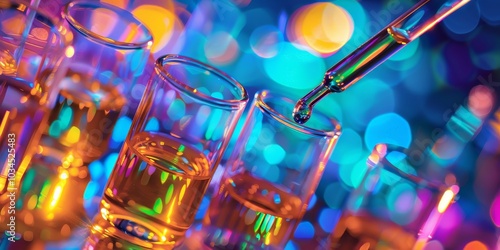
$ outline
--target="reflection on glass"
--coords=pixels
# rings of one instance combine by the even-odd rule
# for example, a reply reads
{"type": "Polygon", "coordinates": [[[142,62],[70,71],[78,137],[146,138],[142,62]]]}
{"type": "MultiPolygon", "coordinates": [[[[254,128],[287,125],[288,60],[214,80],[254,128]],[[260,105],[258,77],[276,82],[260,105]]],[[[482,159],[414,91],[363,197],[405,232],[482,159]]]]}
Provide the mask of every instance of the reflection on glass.
{"type": "Polygon", "coordinates": [[[283,249],[303,217],[308,203],[318,184],[327,161],[340,134],[340,125],[333,119],[321,113],[314,117],[308,126],[297,124],[287,116],[293,109],[294,102],[287,97],[265,91],[257,93],[240,135],[224,170],[218,191],[211,201],[203,223],[204,230],[208,233],[205,239],[206,246],[218,249],[283,249]]]}
{"type": "Polygon", "coordinates": [[[0,5],[0,206],[8,202],[8,193],[15,190],[19,183],[38,142],[43,125],[48,117],[48,112],[54,105],[54,93],[58,87],[59,72],[65,72],[65,60],[72,55],[65,55],[66,51],[70,49],[71,39],[65,26],[61,24],[56,15],[51,15],[41,10],[26,5],[25,1],[2,1],[0,5]]]}
{"type": "Polygon", "coordinates": [[[127,97],[132,86],[143,71],[152,45],[152,36],[142,23],[129,12],[104,3],[76,1],[65,6],[63,14],[71,29],[74,41],[73,56],[69,63],[69,68],[60,83],[61,89],[56,98],[56,105],[50,114],[49,125],[44,134],[42,140],[43,147],[61,151],[67,155],[70,151],[88,163],[99,158],[107,151],[110,138],[115,124],[127,104],[127,97]]]}
{"type": "Polygon", "coordinates": [[[245,89],[235,80],[217,69],[193,59],[176,55],[167,55],[157,59],[155,71],[148,84],[129,133],[122,148],[114,169],[105,188],[100,210],[97,221],[104,221],[109,224],[107,232],[116,234],[138,244],[167,248],[180,244],[186,231],[194,221],[195,216],[209,183],[233,132],[237,121],[241,115],[248,99],[245,89]]]}
{"type": "MultiPolygon", "coordinates": [[[[39,241],[47,242],[56,241],[61,241],[69,238],[75,229],[83,226],[89,222],[84,220],[87,216],[83,205],[84,201],[84,192],[90,180],[90,175],[86,166],[82,166],[82,161],[70,154],[65,156],[57,155],[53,153],[49,155],[37,154],[33,157],[30,167],[26,172],[18,189],[16,196],[15,207],[11,207],[9,204],[2,207],[0,211],[2,215],[8,214],[8,210],[15,209],[15,229],[16,237],[23,241],[28,242],[35,243],[39,241]]],[[[9,234],[10,229],[4,227],[9,224],[8,217],[2,216],[0,220],[0,228],[9,234]]]]}
{"type": "Polygon", "coordinates": [[[431,239],[442,215],[453,201],[459,190],[457,185],[447,185],[420,177],[411,164],[411,160],[407,156],[408,150],[402,147],[385,144],[377,144],[373,150],[367,161],[367,171],[361,183],[353,192],[349,198],[341,216],[331,235],[330,249],[348,250],[355,249],[363,249],[367,250],[384,249],[418,250],[425,249],[428,240],[431,239]]]}

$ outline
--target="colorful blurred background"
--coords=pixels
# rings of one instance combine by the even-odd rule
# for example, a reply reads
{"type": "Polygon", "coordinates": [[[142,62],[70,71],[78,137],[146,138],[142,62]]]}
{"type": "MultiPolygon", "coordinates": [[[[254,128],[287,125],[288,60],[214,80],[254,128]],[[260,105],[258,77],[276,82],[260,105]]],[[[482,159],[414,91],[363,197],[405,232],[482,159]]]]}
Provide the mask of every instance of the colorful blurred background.
{"type": "MultiPolygon", "coordinates": [[[[381,141],[410,147],[416,168],[431,164],[443,169],[447,182],[457,182],[461,187],[458,201],[446,212],[428,249],[452,249],[479,250],[500,249],[500,110],[498,100],[500,89],[500,2],[496,0],[473,0],[427,33],[410,44],[345,92],[327,97],[321,101],[342,124],[343,133],[326,168],[324,175],[305,216],[286,249],[302,249],[306,246],[323,250],[325,241],[339,217],[344,200],[359,183],[366,170],[366,159],[372,147],[381,141]]],[[[325,71],[417,2],[417,0],[337,0],[326,2],[306,0],[273,1],[257,0],[106,0],[102,1],[129,10],[151,30],[154,36],[153,59],[165,54],[183,54],[211,64],[225,71],[241,82],[252,96],[258,90],[267,89],[300,97],[320,83],[325,71]]],[[[118,156],[118,152],[131,123],[131,116],[120,117],[113,134],[109,154],[89,165],[90,179],[82,182],[85,214],[90,217],[95,214],[104,186],[118,156]]],[[[131,91],[131,100],[138,101],[151,71],[150,67],[131,91]]],[[[68,242],[47,244],[47,249],[77,249],[81,240],[76,237],[68,242]]],[[[202,204],[196,219],[201,219],[209,201],[208,195],[202,204]]],[[[67,1],[45,1],[56,10],[67,1]]]]}

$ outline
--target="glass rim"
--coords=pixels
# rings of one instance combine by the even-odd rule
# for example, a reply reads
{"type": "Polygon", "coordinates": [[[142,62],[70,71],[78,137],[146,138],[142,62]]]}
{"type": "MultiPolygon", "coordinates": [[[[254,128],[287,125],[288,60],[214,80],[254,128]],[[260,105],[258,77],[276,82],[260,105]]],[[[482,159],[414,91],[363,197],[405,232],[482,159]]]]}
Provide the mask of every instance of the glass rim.
{"type": "Polygon", "coordinates": [[[51,29],[52,33],[58,33],[60,38],[62,48],[65,48],[71,45],[71,41],[70,36],[64,35],[63,31],[67,29],[62,19],[57,17],[57,15],[50,14],[49,12],[42,9],[38,7],[34,6],[30,3],[27,3],[20,0],[8,0],[9,5],[0,5],[0,9],[7,9],[15,7],[17,10],[21,10],[21,7],[27,8],[35,12],[39,15],[43,16],[43,18],[50,21],[51,25],[51,29]]]}
{"type": "Polygon", "coordinates": [[[238,109],[242,108],[247,103],[249,98],[246,89],[235,79],[224,72],[212,66],[192,58],[180,55],[172,54],[168,54],[158,58],[155,63],[155,71],[163,80],[168,82],[176,88],[196,99],[221,108],[238,109]],[[233,99],[218,99],[200,92],[194,88],[178,80],[169,73],[165,67],[168,63],[172,63],[174,62],[181,63],[185,65],[188,65],[204,69],[220,77],[234,87],[239,91],[240,97],[233,99]]]}
{"type": "Polygon", "coordinates": [[[153,40],[152,34],[147,27],[132,14],[132,13],[120,8],[106,3],[100,2],[91,2],[80,0],[70,2],[63,7],[62,15],[72,27],[74,27],[78,32],[87,37],[97,42],[105,44],[111,47],[122,49],[139,49],[144,48],[148,49],[152,46],[153,40]],[[129,17],[144,31],[147,36],[144,41],[136,42],[128,42],[118,41],[91,31],[79,22],[73,18],[73,17],[70,13],[71,9],[76,7],[75,6],[79,7],[92,8],[104,8],[118,14],[118,16],[122,16],[129,17]]]}
{"type": "Polygon", "coordinates": [[[442,191],[449,188],[453,186],[440,181],[429,180],[424,177],[414,174],[408,173],[402,170],[390,161],[386,156],[393,152],[398,152],[403,154],[408,158],[410,149],[405,147],[393,144],[387,143],[379,143],[374,146],[372,151],[370,155],[367,160],[367,164],[371,167],[375,167],[378,163],[382,163],[384,169],[388,170],[388,171],[412,182],[420,186],[431,189],[435,190],[442,191]],[[376,159],[373,159],[373,155],[377,155],[376,159]]]}
{"type": "Polygon", "coordinates": [[[340,136],[342,128],[339,121],[334,118],[330,118],[325,114],[319,111],[314,114],[319,115],[326,117],[333,125],[331,130],[326,130],[318,129],[310,127],[305,124],[300,124],[295,122],[291,117],[292,114],[288,117],[282,114],[271,107],[265,100],[272,97],[276,97],[281,99],[285,99],[285,101],[290,101],[292,104],[296,102],[289,98],[284,95],[278,94],[273,93],[268,90],[260,90],[255,95],[255,105],[264,113],[271,116],[274,119],[288,127],[305,134],[323,137],[331,137],[331,138],[340,136]]]}

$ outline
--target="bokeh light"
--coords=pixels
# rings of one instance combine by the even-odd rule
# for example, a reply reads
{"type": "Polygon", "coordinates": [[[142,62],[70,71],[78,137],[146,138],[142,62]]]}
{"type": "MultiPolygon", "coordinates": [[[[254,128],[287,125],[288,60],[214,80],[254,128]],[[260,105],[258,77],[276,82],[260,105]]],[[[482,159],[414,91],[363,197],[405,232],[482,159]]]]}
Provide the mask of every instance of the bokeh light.
{"type": "Polygon", "coordinates": [[[290,20],[287,27],[287,36],[289,40],[296,44],[310,48],[322,55],[326,56],[335,52],[345,45],[350,38],[353,32],[353,22],[349,14],[341,7],[329,2],[319,2],[303,6],[295,11],[290,20]]]}
{"type": "Polygon", "coordinates": [[[91,179],[96,181],[100,180],[103,175],[104,171],[104,167],[100,161],[95,161],[91,163],[88,166],[91,177],[91,179]]]}
{"type": "Polygon", "coordinates": [[[330,159],[332,161],[339,164],[348,166],[358,161],[362,155],[363,149],[363,142],[361,136],[355,131],[349,128],[343,129],[342,135],[339,139],[330,159]]]}
{"type": "Polygon", "coordinates": [[[119,153],[111,153],[105,158],[104,162],[104,166],[106,177],[106,178],[110,178],[109,177],[114,167],[119,155],[117,154],[119,153]]]}
{"type": "Polygon", "coordinates": [[[92,14],[90,23],[93,23],[97,25],[92,25],[92,26],[90,30],[95,33],[101,36],[105,37],[110,35],[116,28],[119,23],[120,18],[119,17],[116,13],[111,10],[102,8],[101,8],[94,12],[92,14]]]}
{"type": "Polygon", "coordinates": [[[112,134],[112,140],[116,142],[123,142],[125,139],[128,133],[128,131],[132,123],[132,121],[129,117],[125,116],[119,118],[116,124],[112,134]]]}
{"type": "Polygon", "coordinates": [[[87,186],[84,192],[83,196],[84,204],[83,204],[88,214],[92,214],[92,209],[95,208],[95,202],[93,198],[97,195],[98,195],[100,184],[99,186],[99,182],[94,181],[90,181],[87,186]]]}
{"type": "Polygon", "coordinates": [[[444,47],[445,46],[440,46],[437,48],[435,48],[435,53],[434,53],[430,56],[431,72],[436,85],[440,86],[444,86],[447,85],[447,78],[446,78],[448,70],[447,59],[441,56],[442,52],[443,54],[444,47]]]}
{"type": "Polygon", "coordinates": [[[468,243],[467,243],[463,249],[464,250],[488,250],[488,247],[483,243],[479,241],[472,241],[468,243]]]}
{"type": "Polygon", "coordinates": [[[139,84],[137,84],[133,86],[131,92],[131,97],[136,101],[140,100],[141,99],[145,89],[145,85],[139,84]]]}
{"type": "Polygon", "coordinates": [[[208,208],[210,201],[211,200],[207,197],[203,197],[203,198],[200,204],[197,212],[195,216],[195,219],[202,219],[204,216],[208,208]]]}
{"type": "Polygon", "coordinates": [[[381,80],[368,77],[363,79],[362,79],[348,90],[339,95],[334,94],[334,98],[338,101],[343,110],[343,122],[346,123],[348,122],[351,128],[360,131],[364,130],[370,121],[377,116],[394,111],[396,103],[393,89],[381,80]]]}
{"type": "Polygon", "coordinates": [[[409,59],[413,57],[415,54],[420,48],[420,39],[417,38],[409,43],[399,51],[388,59],[388,61],[390,61],[401,62],[409,59]]]}
{"type": "Polygon", "coordinates": [[[294,242],[293,241],[289,241],[286,245],[284,249],[285,250],[296,250],[300,249],[298,245],[294,242]]]}
{"type": "Polygon", "coordinates": [[[315,231],[314,227],[310,222],[306,221],[303,221],[299,223],[295,232],[294,237],[298,239],[310,239],[314,237],[315,231]]]}
{"type": "Polygon", "coordinates": [[[430,241],[426,243],[422,250],[444,250],[444,247],[439,241],[435,240],[430,240],[430,241]]]}
{"type": "Polygon", "coordinates": [[[154,117],[152,118],[148,121],[144,130],[145,131],[158,131],[159,129],[159,122],[157,118],[154,117]]]}
{"type": "MultiPolygon", "coordinates": [[[[341,124],[343,124],[344,115],[343,110],[338,101],[335,95],[331,95],[324,98],[315,106],[315,110],[322,113],[326,116],[331,117],[335,119],[341,124]]],[[[339,145],[338,142],[337,145],[339,145]]]]}
{"type": "Polygon", "coordinates": [[[395,113],[388,113],[379,116],[373,119],[368,125],[366,129],[365,138],[365,144],[368,149],[373,148],[376,144],[381,143],[385,143],[397,145],[404,147],[409,147],[412,140],[412,136],[411,129],[409,124],[404,118],[399,115],[395,113]]]}
{"type": "Polygon", "coordinates": [[[236,5],[240,7],[244,7],[249,5],[251,2],[251,0],[231,0],[231,2],[232,2],[236,5]]]}
{"type": "Polygon", "coordinates": [[[277,55],[273,57],[264,60],[264,67],[265,71],[270,78],[282,86],[298,90],[307,90],[311,89],[320,83],[326,70],[323,60],[306,51],[297,48],[290,43],[286,42],[283,42],[277,55]]]}
{"type": "Polygon", "coordinates": [[[339,165],[338,169],[340,180],[346,185],[350,187],[357,187],[366,171],[361,171],[364,169],[366,170],[365,162],[362,159],[355,164],[343,164],[339,165]]]}
{"type": "Polygon", "coordinates": [[[406,225],[412,222],[420,211],[422,204],[418,198],[415,190],[412,186],[405,182],[400,182],[393,186],[386,198],[387,207],[389,208],[389,214],[392,220],[397,223],[401,225],[406,225]]]}
{"type": "Polygon", "coordinates": [[[347,166],[342,165],[342,167],[340,175],[341,179],[346,185],[351,186],[356,189],[361,183],[368,169],[366,163],[366,159],[363,159],[350,168],[347,168],[347,166]]]}
{"type": "Polygon", "coordinates": [[[286,156],[286,152],[285,151],[280,145],[276,144],[267,145],[263,152],[265,160],[270,164],[272,165],[281,163],[285,157],[286,156]]]}
{"type": "Polygon", "coordinates": [[[204,48],[207,59],[212,63],[217,65],[221,65],[230,63],[235,60],[239,53],[239,47],[238,43],[231,34],[227,33],[228,32],[219,31],[208,36],[204,48]]]}
{"type": "Polygon", "coordinates": [[[316,205],[317,199],[317,195],[315,194],[313,194],[308,204],[307,209],[307,210],[311,210],[316,205]]]}
{"type": "Polygon", "coordinates": [[[472,1],[465,5],[453,13],[443,20],[444,26],[450,31],[456,34],[466,34],[473,31],[478,26],[481,16],[477,2],[478,1],[472,1]]]}
{"type": "Polygon", "coordinates": [[[241,51],[239,60],[234,63],[234,72],[233,74],[236,79],[242,79],[246,84],[249,88],[253,88],[262,84],[269,86],[273,86],[273,82],[267,75],[257,74],[254,72],[260,72],[265,73],[264,64],[265,59],[259,56],[251,51],[247,52],[241,51]],[[248,65],[252,65],[252,70],[248,70],[248,65]]]}
{"type": "Polygon", "coordinates": [[[496,197],[492,203],[490,209],[490,215],[493,222],[497,227],[500,227],[500,193],[498,193],[496,197]]]}
{"type": "Polygon", "coordinates": [[[446,211],[446,212],[442,214],[442,217],[438,226],[438,232],[442,232],[446,234],[450,233],[451,232],[461,225],[464,219],[464,213],[460,206],[458,206],[460,205],[455,203],[450,206],[449,207],[446,211]]]}
{"type": "Polygon", "coordinates": [[[322,230],[328,233],[332,232],[339,219],[341,214],[341,210],[337,209],[323,208],[319,214],[318,221],[320,226],[322,230]]]}
{"type": "MultiPolygon", "coordinates": [[[[360,45],[365,41],[371,36],[374,35],[372,31],[366,29],[372,27],[367,27],[368,20],[370,19],[367,15],[365,9],[362,4],[358,1],[344,0],[333,0],[332,3],[344,9],[350,16],[353,23],[352,22],[353,29],[351,38],[343,48],[347,48],[347,50],[352,51],[356,47],[360,45]]],[[[382,28],[381,26],[376,28],[382,28]]]]}
{"type": "Polygon", "coordinates": [[[128,6],[130,2],[129,0],[101,0],[101,2],[105,3],[110,4],[123,9],[127,9],[128,6]]]}
{"type": "Polygon", "coordinates": [[[173,48],[179,49],[179,44],[174,43],[181,43],[183,39],[182,39],[181,33],[184,28],[183,24],[179,19],[174,10],[155,5],[141,5],[132,10],[132,14],[146,26],[150,31],[153,37],[154,42],[152,47],[151,52],[157,55],[165,54],[168,50],[168,53],[174,53],[173,48]],[[168,44],[172,41],[172,45],[168,44]]]}
{"type": "Polygon", "coordinates": [[[326,204],[331,208],[338,209],[342,207],[346,198],[349,193],[343,186],[340,182],[334,182],[330,184],[325,188],[323,198],[326,204]]]}
{"type": "Polygon", "coordinates": [[[269,58],[274,57],[278,53],[280,44],[284,41],[283,35],[280,30],[276,27],[270,25],[266,25],[257,28],[251,34],[249,39],[250,45],[254,53],[263,58],[269,58]]]}
{"type": "MultiPolygon", "coordinates": [[[[481,69],[486,70],[494,70],[500,68],[500,59],[497,55],[500,51],[500,43],[496,42],[497,39],[496,34],[493,30],[489,31],[480,33],[471,41],[469,43],[470,56],[475,66],[481,69]]],[[[488,84],[493,81],[488,78],[491,76],[479,76],[477,80],[479,80],[478,84],[488,84]]]]}
{"type": "Polygon", "coordinates": [[[478,0],[478,2],[481,12],[482,19],[492,25],[500,25],[500,15],[497,14],[500,13],[500,6],[496,0],[478,0]]]}
{"type": "Polygon", "coordinates": [[[469,93],[468,100],[468,106],[470,111],[476,116],[480,118],[486,117],[492,110],[495,100],[494,91],[489,87],[482,85],[478,85],[473,88],[469,93]]]}

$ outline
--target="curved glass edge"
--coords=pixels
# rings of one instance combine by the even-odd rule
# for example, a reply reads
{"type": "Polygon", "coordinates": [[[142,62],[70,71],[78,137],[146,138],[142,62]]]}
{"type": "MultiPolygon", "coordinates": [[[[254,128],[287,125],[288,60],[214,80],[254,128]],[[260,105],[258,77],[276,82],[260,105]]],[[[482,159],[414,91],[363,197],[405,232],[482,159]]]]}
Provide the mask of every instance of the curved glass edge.
{"type": "Polygon", "coordinates": [[[385,143],[380,143],[375,145],[370,155],[367,160],[367,165],[370,167],[374,167],[379,163],[383,165],[385,169],[422,187],[441,192],[455,185],[448,185],[443,182],[438,182],[425,179],[424,177],[408,173],[397,167],[394,163],[390,161],[387,157],[391,152],[398,152],[404,154],[407,160],[409,153],[409,149],[405,147],[397,145],[385,143]]]}
{"type": "Polygon", "coordinates": [[[179,55],[167,54],[157,59],[155,63],[155,71],[157,75],[161,77],[164,81],[168,82],[176,88],[184,93],[185,93],[196,99],[211,105],[224,109],[231,109],[238,110],[244,108],[249,98],[246,89],[235,79],[223,72],[209,65],[189,57],[179,55]],[[185,83],[181,82],[170,74],[164,66],[170,63],[179,63],[204,69],[218,76],[236,89],[239,95],[234,99],[219,99],[203,94],[185,83]]]}
{"type": "Polygon", "coordinates": [[[67,4],[63,7],[62,15],[72,27],[74,27],[78,32],[87,37],[99,43],[105,44],[111,47],[121,49],[144,49],[149,50],[153,43],[153,38],[151,33],[147,27],[141,22],[131,13],[125,10],[112,5],[100,2],[75,1],[67,4]],[[103,36],[91,31],[85,27],[80,23],[73,18],[70,13],[71,9],[76,7],[93,8],[104,8],[116,13],[120,16],[127,16],[131,18],[138,26],[142,28],[146,35],[145,41],[137,42],[127,42],[119,41],[103,36]]]}
{"type": "MultiPolygon", "coordinates": [[[[278,112],[266,103],[266,99],[273,98],[278,98],[290,103],[292,106],[296,103],[290,99],[284,96],[270,93],[269,90],[263,90],[255,93],[255,105],[265,113],[269,115],[274,119],[285,125],[302,133],[315,136],[335,138],[333,137],[339,137],[341,133],[341,127],[340,123],[336,120],[332,118],[327,118],[332,124],[332,130],[322,130],[313,128],[305,125],[297,123],[291,119],[292,115],[290,113],[290,118],[288,118],[284,115],[278,112]]],[[[317,112],[316,111],[316,116],[320,115],[324,117],[328,117],[327,115],[317,112]]]]}
{"type": "Polygon", "coordinates": [[[50,30],[60,38],[61,44],[60,43],[61,50],[71,45],[72,40],[70,36],[65,35],[68,31],[66,26],[64,24],[63,20],[38,7],[32,5],[23,1],[17,0],[10,0],[8,1],[2,1],[2,4],[0,4],[0,9],[13,9],[24,12],[28,9],[35,11],[38,18],[41,16],[41,20],[48,26],[50,27],[50,30]]]}

